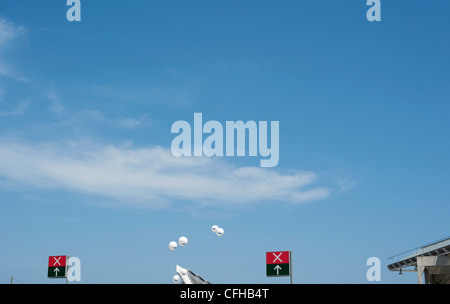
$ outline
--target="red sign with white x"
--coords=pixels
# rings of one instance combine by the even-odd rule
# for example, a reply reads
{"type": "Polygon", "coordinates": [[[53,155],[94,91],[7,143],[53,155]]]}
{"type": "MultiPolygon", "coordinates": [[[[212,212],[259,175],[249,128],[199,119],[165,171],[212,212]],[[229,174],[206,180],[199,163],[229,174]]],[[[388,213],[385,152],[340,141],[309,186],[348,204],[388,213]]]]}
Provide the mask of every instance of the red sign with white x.
{"type": "Polygon", "coordinates": [[[62,267],[66,266],[66,256],[50,256],[49,258],[49,262],[48,266],[51,267],[62,267]]]}
{"type": "Polygon", "coordinates": [[[289,255],[289,251],[281,251],[277,252],[266,252],[266,264],[282,264],[289,263],[290,261],[289,255]]]}

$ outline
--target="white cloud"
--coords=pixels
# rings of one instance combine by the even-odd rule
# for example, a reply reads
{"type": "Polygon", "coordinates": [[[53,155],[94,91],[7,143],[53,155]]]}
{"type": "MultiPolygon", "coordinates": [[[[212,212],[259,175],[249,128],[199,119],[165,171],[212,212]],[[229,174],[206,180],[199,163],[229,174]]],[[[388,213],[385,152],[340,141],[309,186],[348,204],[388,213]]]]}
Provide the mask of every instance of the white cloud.
{"type": "Polygon", "coordinates": [[[24,115],[27,110],[30,104],[30,102],[28,101],[22,101],[12,106],[13,107],[6,110],[3,109],[5,104],[0,98],[0,117],[3,116],[7,116],[24,115]]]}
{"type": "Polygon", "coordinates": [[[21,115],[25,114],[30,105],[29,97],[24,97],[22,85],[28,85],[28,80],[23,77],[13,68],[11,63],[13,60],[6,55],[10,53],[14,55],[14,41],[18,39],[26,33],[26,31],[24,27],[16,25],[4,19],[0,18],[0,82],[0,117],[21,115]]]}
{"type": "Polygon", "coordinates": [[[16,26],[12,23],[7,21],[7,20],[0,18],[0,47],[2,47],[15,38],[19,34],[25,32],[25,29],[21,26],[16,26]]]}
{"type": "Polygon", "coordinates": [[[116,127],[121,128],[127,129],[131,129],[140,125],[141,123],[142,122],[138,120],[133,118],[117,118],[119,119],[114,119],[113,121],[116,127]]]}
{"type": "Polygon", "coordinates": [[[70,125],[74,126],[79,125],[85,125],[86,123],[90,123],[105,124],[112,128],[121,129],[132,129],[141,126],[146,120],[146,116],[142,115],[139,119],[133,118],[124,118],[120,117],[116,118],[112,118],[106,117],[103,113],[98,110],[83,110],[70,115],[64,120],[63,125],[70,125]]]}
{"type": "Polygon", "coordinates": [[[178,85],[163,85],[157,86],[149,84],[149,85],[143,88],[136,88],[124,86],[99,86],[97,85],[88,90],[89,95],[94,97],[103,99],[124,101],[136,103],[150,103],[152,104],[184,106],[195,104],[195,101],[198,89],[201,84],[197,81],[193,81],[187,85],[180,86],[178,85]]]}
{"type": "Polygon", "coordinates": [[[61,189],[103,197],[126,205],[159,208],[185,201],[197,203],[204,206],[225,206],[270,201],[297,203],[303,203],[328,197],[332,192],[327,188],[314,185],[317,178],[313,172],[295,172],[283,174],[271,169],[255,167],[237,167],[224,158],[207,158],[203,157],[177,158],[171,155],[170,149],[155,147],[138,149],[127,146],[118,146],[79,142],[35,144],[14,140],[0,139],[0,174],[9,184],[13,183],[27,189],[61,189]]]}
{"type": "Polygon", "coordinates": [[[27,80],[19,75],[12,69],[10,65],[6,63],[8,61],[4,58],[4,54],[11,48],[13,41],[17,39],[21,36],[27,32],[23,26],[17,26],[11,22],[4,19],[0,18],[0,75],[6,76],[22,82],[27,82],[27,80]]]}
{"type": "Polygon", "coordinates": [[[166,71],[171,74],[176,75],[180,73],[180,70],[178,68],[174,67],[168,67],[167,66],[166,71]]]}
{"type": "Polygon", "coordinates": [[[55,90],[50,90],[47,92],[47,96],[46,96],[50,103],[49,107],[47,108],[53,113],[59,115],[63,114],[66,109],[65,108],[62,104],[60,98],[60,97],[55,90]]]}

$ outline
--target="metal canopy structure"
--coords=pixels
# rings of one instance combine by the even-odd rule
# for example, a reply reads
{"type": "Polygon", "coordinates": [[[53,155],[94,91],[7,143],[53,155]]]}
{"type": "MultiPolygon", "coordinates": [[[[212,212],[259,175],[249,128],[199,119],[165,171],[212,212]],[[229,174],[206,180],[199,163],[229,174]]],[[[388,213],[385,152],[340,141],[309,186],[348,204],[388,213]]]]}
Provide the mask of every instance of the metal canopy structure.
{"type": "Polygon", "coordinates": [[[182,268],[178,265],[176,265],[176,272],[180,275],[183,284],[210,284],[210,282],[204,279],[200,276],[192,272],[191,270],[182,268]]]}
{"type": "Polygon", "coordinates": [[[414,271],[417,271],[418,279],[419,284],[423,283],[423,275],[425,275],[425,283],[436,284],[450,284],[450,237],[442,239],[391,257],[390,258],[393,262],[387,266],[390,271],[402,271],[402,269],[409,267],[415,267],[414,271]]]}

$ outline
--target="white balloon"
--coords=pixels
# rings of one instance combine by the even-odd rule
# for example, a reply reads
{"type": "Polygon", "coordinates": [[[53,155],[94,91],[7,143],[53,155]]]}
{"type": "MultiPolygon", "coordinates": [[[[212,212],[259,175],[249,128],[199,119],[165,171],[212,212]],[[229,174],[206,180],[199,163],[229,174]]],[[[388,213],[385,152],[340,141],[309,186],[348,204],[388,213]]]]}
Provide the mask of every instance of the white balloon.
{"type": "Polygon", "coordinates": [[[184,276],[185,275],[189,272],[185,269],[183,268],[182,267],[181,272],[184,276]]]}
{"type": "Polygon", "coordinates": [[[179,275],[174,275],[173,278],[173,282],[175,283],[179,283],[181,279],[179,275]]]}
{"type": "Polygon", "coordinates": [[[178,244],[181,246],[186,246],[188,242],[188,239],[184,236],[180,237],[178,240],[178,244]]]}
{"type": "Polygon", "coordinates": [[[177,243],[175,241],[171,241],[169,244],[169,249],[171,250],[175,250],[177,247],[177,243]]]}
{"type": "Polygon", "coordinates": [[[218,228],[220,227],[216,225],[212,225],[211,230],[212,232],[217,233],[217,228],[218,228]]]}
{"type": "Polygon", "coordinates": [[[216,232],[216,233],[218,236],[222,236],[224,233],[224,229],[222,228],[218,228],[216,232]]]}
{"type": "Polygon", "coordinates": [[[213,225],[211,228],[211,229],[213,233],[217,233],[217,229],[220,228],[216,225],[213,225]]]}

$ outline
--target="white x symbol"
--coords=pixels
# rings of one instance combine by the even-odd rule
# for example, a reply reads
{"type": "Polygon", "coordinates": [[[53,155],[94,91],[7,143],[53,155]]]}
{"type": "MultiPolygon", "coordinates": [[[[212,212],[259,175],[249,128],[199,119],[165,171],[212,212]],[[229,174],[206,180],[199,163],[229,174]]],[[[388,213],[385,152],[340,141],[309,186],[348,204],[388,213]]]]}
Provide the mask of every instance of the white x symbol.
{"type": "Polygon", "coordinates": [[[277,257],[276,253],[274,253],[272,254],[276,257],[275,258],[273,261],[274,264],[276,261],[277,260],[279,260],[281,264],[282,262],[282,260],[280,258],[280,257],[282,254],[282,253],[281,251],[277,257]]]}
{"type": "Polygon", "coordinates": [[[57,262],[60,266],[61,265],[59,261],[61,257],[56,258],[55,256],[54,258],[55,262],[54,263],[55,266],[57,262]]]}

